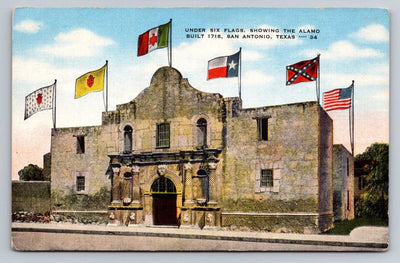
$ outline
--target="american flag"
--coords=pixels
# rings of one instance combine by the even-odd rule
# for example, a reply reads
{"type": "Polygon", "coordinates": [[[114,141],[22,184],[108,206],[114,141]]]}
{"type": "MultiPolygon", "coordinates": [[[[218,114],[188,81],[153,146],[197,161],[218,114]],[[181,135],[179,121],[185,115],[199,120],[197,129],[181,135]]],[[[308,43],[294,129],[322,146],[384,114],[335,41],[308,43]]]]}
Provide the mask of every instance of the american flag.
{"type": "Polygon", "coordinates": [[[43,110],[52,109],[53,107],[53,102],[54,90],[55,84],[51,84],[53,85],[43,87],[31,93],[25,97],[25,112],[24,119],[28,118],[35,113],[43,110]]]}
{"type": "Polygon", "coordinates": [[[334,110],[338,110],[351,108],[352,104],[352,100],[353,84],[347,88],[339,89],[335,89],[324,93],[324,109],[327,111],[334,110]]]}

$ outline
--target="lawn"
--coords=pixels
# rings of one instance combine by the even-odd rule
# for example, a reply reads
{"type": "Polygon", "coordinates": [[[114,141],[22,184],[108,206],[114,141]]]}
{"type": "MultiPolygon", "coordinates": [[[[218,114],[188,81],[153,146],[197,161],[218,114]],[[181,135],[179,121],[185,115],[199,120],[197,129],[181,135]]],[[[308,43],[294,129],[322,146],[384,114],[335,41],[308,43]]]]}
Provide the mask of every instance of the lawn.
{"type": "Polygon", "coordinates": [[[348,235],[354,229],[361,226],[388,226],[388,221],[377,218],[371,218],[361,217],[363,218],[358,218],[351,220],[339,221],[335,221],[335,225],[334,228],[327,231],[322,234],[341,235],[348,235]]]}

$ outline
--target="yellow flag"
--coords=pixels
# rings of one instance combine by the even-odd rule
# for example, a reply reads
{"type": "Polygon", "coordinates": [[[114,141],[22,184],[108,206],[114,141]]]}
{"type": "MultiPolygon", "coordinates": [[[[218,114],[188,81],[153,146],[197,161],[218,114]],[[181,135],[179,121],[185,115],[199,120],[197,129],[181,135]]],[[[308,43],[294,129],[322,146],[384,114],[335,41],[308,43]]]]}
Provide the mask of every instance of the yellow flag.
{"type": "Polygon", "coordinates": [[[75,94],[75,98],[78,98],[85,95],[90,92],[95,91],[100,91],[104,89],[104,81],[105,71],[107,64],[101,68],[97,70],[89,72],[83,75],[76,79],[75,94]]]}

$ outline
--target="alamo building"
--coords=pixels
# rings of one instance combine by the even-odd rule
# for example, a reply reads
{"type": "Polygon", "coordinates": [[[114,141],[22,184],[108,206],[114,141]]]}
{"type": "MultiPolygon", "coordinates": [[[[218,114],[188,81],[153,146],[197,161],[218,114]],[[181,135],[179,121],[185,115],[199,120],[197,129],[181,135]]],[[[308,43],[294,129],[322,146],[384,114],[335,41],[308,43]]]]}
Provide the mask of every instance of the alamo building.
{"type": "Polygon", "coordinates": [[[243,108],[239,97],[226,98],[216,93],[206,93],[196,89],[175,68],[163,67],[155,71],[150,84],[136,98],[125,104],[117,105],[115,111],[103,112],[101,126],[58,128],[52,129],[51,148],[51,190],[53,202],[60,206],[65,195],[92,195],[103,189],[109,190],[110,198],[106,205],[109,225],[144,226],[161,225],[202,228],[246,228],[271,231],[311,232],[318,233],[333,227],[334,220],[354,218],[353,192],[353,158],[342,145],[333,145],[333,122],[318,102],[309,102],[252,108],[243,108]]]}

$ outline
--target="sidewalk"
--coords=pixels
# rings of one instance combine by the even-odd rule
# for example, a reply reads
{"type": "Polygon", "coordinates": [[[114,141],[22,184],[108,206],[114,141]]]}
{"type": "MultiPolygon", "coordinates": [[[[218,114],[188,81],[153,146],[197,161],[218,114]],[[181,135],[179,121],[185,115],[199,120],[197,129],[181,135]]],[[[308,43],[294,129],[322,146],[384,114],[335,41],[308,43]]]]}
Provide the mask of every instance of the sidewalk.
{"type": "Polygon", "coordinates": [[[203,229],[168,227],[160,227],[154,226],[150,227],[142,226],[134,226],[130,227],[120,226],[90,225],[62,223],[52,223],[48,224],[36,223],[12,223],[12,232],[29,232],[52,233],[75,234],[124,236],[151,237],[210,240],[221,241],[235,241],[284,244],[341,247],[366,248],[373,248],[384,252],[388,247],[388,227],[360,227],[354,230],[348,236],[332,235],[303,234],[283,233],[257,232],[233,231],[217,229],[203,229]]]}

